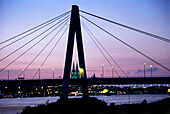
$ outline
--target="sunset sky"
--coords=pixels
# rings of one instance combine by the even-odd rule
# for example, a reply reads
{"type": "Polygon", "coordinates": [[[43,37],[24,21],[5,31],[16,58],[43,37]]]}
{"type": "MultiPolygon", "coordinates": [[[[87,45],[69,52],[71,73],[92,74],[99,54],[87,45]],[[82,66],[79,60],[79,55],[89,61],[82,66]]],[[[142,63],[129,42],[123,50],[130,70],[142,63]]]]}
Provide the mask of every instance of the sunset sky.
{"type": "MultiPolygon", "coordinates": [[[[66,12],[71,10],[72,5],[78,5],[81,10],[124,24],[132,27],[158,35],[170,39],[170,0],[0,0],[0,42],[4,41],[25,31],[66,12]]],[[[85,20],[81,17],[81,23],[83,22],[90,30],[110,54],[129,77],[143,77],[144,63],[146,63],[146,76],[151,77],[150,69],[150,65],[152,65],[153,76],[157,77],[162,76],[170,76],[170,73],[158,65],[139,54],[101,30],[96,27],[85,20]]],[[[114,35],[127,43],[165,66],[170,69],[170,43],[165,42],[130,30],[90,16],[80,12],[80,14],[97,24],[114,35]]],[[[41,78],[52,78],[52,68],[54,68],[55,78],[63,77],[65,58],[67,39],[68,38],[69,22],[68,22],[61,32],[57,36],[54,40],[39,56],[28,68],[25,72],[26,79],[31,79],[53,47],[66,28],[67,30],[61,40],[51,54],[46,62],[41,69],[41,78]]],[[[102,70],[102,66],[104,63],[104,77],[112,77],[112,71],[111,67],[95,45],[82,26],[82,32],[87,73],[89,78],[95,73],[97,77],[101,77],[102,70]]],[[[60,27],[32,49],[25,54],[19,59],[9,66],[0,72],[0,79],[7,79],[8,73],[8,67],[9,69],[10,79],[15,79],[26,67],[59,30],[62,27],[60,27]]],[[[0,59],[3,58],[44,31],[54,24],[52,24],[45,28],[1,50],[0,59]]],[[[42,36],[2,61],[0,61],[0,69],[2,69],[45,35],[42,36]]],[[[124,75],[107,54],[107,57],[121,77],[125,77],[124,75]]],[[[76,44],[74,48],[73,59],[76,63],[78,61],[76,44]]],[[[18,38],[2,44],[0,44],[0,48],[20,38],[19,36],[18,38]]],[[[114,71],[114,77],[118,77],[118,76],[114,71]]],[[[35,77],[36,80],[38,78],[38,74],[35,77]]]]}

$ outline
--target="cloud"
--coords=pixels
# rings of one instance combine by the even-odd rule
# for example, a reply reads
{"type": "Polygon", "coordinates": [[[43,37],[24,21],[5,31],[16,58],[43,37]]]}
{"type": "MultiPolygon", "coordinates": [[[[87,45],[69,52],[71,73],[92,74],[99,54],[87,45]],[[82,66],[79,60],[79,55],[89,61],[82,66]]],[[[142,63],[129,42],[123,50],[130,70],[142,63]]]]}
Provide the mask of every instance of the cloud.
{"type": "Polygon", "coordinates": [[[152,71],[155,72],[159,69],[157,67],[153,67],[152,71]]]}
{"type": "Polygon", "coordinates": [[[137,73],[142,73],[143,71],[144,70],[139,70],[135,73],[139,74],[137,73]]]}
{"type": "MultiPolygon", "coordinates": [[[[157,67],[153,67],[152,70],[152,72],[155,72],[159,69],[157,67]]],[[[151,69],[149,68],[145,71],[147,72],[151,72],[151,69]]]]}
{"type": "Polygon", "coordinates": [[[127,72],[128,76],[130,73],[131,72],[127,72]]]}
{"type": "MultiPolygon", "coordinates": [[[[154,72],[158,71],[158,68],[157,67],[153,67],[152,70],[152,72],[154,72]]],[[[144,71],[144,70],[139,69],[139,70],[136,71],[138,72],[134,72],[138,74],[139,73],[143,73],[144,71]]],[[[147,70],[146,68],[145,72],[151,72],[151,68],[148,68],[147,70]]]]}

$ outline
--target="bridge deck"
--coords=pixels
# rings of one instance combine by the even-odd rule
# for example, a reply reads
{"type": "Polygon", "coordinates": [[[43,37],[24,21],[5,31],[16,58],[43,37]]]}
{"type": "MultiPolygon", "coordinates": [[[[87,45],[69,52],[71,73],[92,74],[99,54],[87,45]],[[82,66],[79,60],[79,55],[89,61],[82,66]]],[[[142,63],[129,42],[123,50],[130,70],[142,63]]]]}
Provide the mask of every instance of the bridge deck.
{"type": "MultiPolygon", "coordinates": [[[[101,84],[170,84],[170,77],[163,77],[161,78],[96,78],[80,79],[70,79],[70,80],[69,84],[72,85],[79,85],[84,84],[88,85],[101,84]]],[[[63,79],[42,79],[40,80],[8,80],[10,81],[6,80],[1,80],[0,83],[0,87],[5,86],[40,86],[57,85],[62,85],[63,83],[63,79]]]]}

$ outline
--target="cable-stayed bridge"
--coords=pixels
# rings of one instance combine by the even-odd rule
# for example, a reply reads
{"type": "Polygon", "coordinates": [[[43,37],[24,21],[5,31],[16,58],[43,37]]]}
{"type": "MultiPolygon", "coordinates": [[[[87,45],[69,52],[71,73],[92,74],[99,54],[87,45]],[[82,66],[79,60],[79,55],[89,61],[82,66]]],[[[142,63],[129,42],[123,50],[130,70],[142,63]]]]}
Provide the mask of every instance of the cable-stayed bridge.
{"type": "MultiPolygon", "coordinates": [[[[80,20],[80,17],[90,24],[99,29],[104,33],[115,39],[126,46],[155,64],[156,64],[163,69],[168,72],[170,72],[170,68],[161,63],[139,50],[134,47],[113,34],[109,31],[89,19],[88,17],[84,16],[84,14],[94,17],[99,19],[125,28],[145,35],[158,40],[162,41],[166,43],[170,43],[170,39],[157,35],[135,28],[113,21],[91,13],[81,10],[77,6],[73,6],[71,11],[66,12],[54,18],[43,23],[24,32],[6,40],[0,43],[1,47],[0,50],[4,51],[3,50],[21,41],[31,35],[36,33],[36,36],[26,42],[20,44],[20,46],[15,49],[11,52],[1,58],[0,57],[0,62],[5,61],[6,64],[3,66],[1,66],[0,73],[6,71],[8,75],[7,74],[7,79],[10,78],[10,65],[14,64],[26,54],[32,50],[44,40],[52,34],[53,35],[50,40],[47,40],[46,45],[43,46],[36,55],[23,69],[16,77],[15,79],[23,78],[23,79],[27,78],[25,76],[26,71],[29,70],[30,66],[38,59],[40,59],[40,56],[44,51],[47,47],[51,47],[51,48],[46,55],[35,72],[29,80],[30,81],[22,80],[16,81],[9,81],[8,85],[13,84],[22,83],[22,85],[27,84],[45,83],[50,83],[57,84],[63,83],[64,89],[62,90],[66,90],[63,96],[66,96],[71,71],[72,57],[73,55],[74,39],[76,33],[77,48],[79,63],[79,67],[83,69],[82,79],[74,80],[71,81],[71,85],[73,83],[78,84],[82,84],[84,88],[84,92],[82,93],[87,93],[86,85],[96,83],[96,84],[117,83],[115,84],[122,83],[128,84],[133,83],[157,83],[169,83],[169,77],[155,77],[157,78],[152,77],[152,66],[150,67],[151,73],[151,78],[146,78],[145,69],[145,63],[143,72],[144,74],[144,78],[129,78],[128,75],[118,63],[111,55],[103,45],[97,38],[90,29],[85,23],[84,21],[80,20]],[[112,69],[112,75],[115,74],[120,78],[114,78],[106,79],[102,78],[98,79],[87,79],[87,72],[85,62],[83,42],[82,37],[81,26],[87,34],[103,56],[112,69]],[[59,79],[57,80],[41,80],[40,75],[41,77],[41,70],[43,66],[47,61],[54,50],[60,42],[66,32],[69,27],[68,41],[67,46],[67,50],[65,60],[64,76],[64,80],[59,79]],[[16,56],[10,61],[6,61],[10,57],[17,53],[24,48],[24,51],[16,56]],[[35,78],[36,76],[39,77],[39,80],[30,80],[35,78]],[[53,42],[57,36],[58,37],[57,41],[53,42]],[[53,48],[50,43],[54,43],[53,48]],[[44,32],[39,33],[40,29],[44,32]],[[81,13],[79,16],[79,11],[81,13]],[[116,70],[119,69],[119,73],[118,70],[116,70]],[[70,15],[71,12],[71,17],[70,15]],[[121,71],[121,76],[120,74],[121,71]]],[[[6,81],[1,81],[0,84],[5,84],[6,81]]],[[[104,72],[102,72],[102,76],[104,77],[104,72]]],[[[103,65],[102,69],[105,66],[103,65]]]]}

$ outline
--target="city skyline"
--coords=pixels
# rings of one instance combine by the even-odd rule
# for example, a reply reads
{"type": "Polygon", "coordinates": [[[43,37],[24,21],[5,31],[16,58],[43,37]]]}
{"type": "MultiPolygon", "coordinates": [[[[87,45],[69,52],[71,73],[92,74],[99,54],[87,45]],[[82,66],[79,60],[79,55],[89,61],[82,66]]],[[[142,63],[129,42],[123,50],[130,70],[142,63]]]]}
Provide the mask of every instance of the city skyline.
{"type": "MultiPolygon", "coordinates": [[[[134,0],[130,1],[118,0],[113,1],[109,0],[104,5],[104,2],[100,0],[97,2],[96,0],[92,1],[83,1],[69,0],[68,2],[64,1],[45,1],[40,2],[39,0],[35,1],[29,0],[24,1],[16,0],[15,2],[11,0],[5,1],[0,1],[0,12],[2,19],[0,22],[0,42],[12,37],[33,27],[65,12],[71,10],[71,6],[75,4],[78,5],[81,10],[89,12],[124,24],[130,26],[152,33],[158,35],[168,38],[170,38],[170,34],[168,30],[170,29],[170,17],[168,13],[170,9],[168,5],[170,2],[167,0],[163,1],[159,0],[152,0],[148,1],[146,0],[140,1],[134,0]]],[[[153,76],[170,76],[170,73],[162,68],[156,64],[145,58],[119,42],[81,18],[81,22],[85,23],[88,27],[103,45],[124,71],[129,77],[138,76],[142,77],[144,73],[144,63],[146,63],[146,76],[150,76],[150,65],[152,65],[153,76]]],[[[82,13],[80,13],[101,26],[105,29],[112,33],[123,40],[159,62],[169,68],[170,68],[170,53],[168,53],[170,45],[168,43],[155,39],[109,23],[98,19],[90,17],[82,13]]],[[[84,49],[87,74],[89,78],[95,73],[97,77],[101,77],[102,70],[102,66],[104,63],[105,73],[106,77],[112,77],[112,69],[100,52],[95,46],[86,32],[82,26],[82,33],[84,44],[84,49]]],[[[66,45],[68,36],[68,27],[67,30],[60,42],[56,48],[42,68],[41,71],[42,78],[52,78],[53,67],[56,78],[63,77],[65,58],[66,45]]],[[[8,73],[10,69],[10,78],[13,79],[18,76],[27,65],[37,54],[46,43],[53,36],[51,35],[43,42],[23,57],[8,67],[4,71],[0,72],[0,79],[7,79],[8,73]]],[[[54,45],[54,43],[41,54],[41,55],[25,72],[26,78],[31,78],[35,73],[48,53],[54,45]]],[[[1,50],[1,54],[0,57],[2,58],[19,46],[31,39],[33,37],[29,37],[17,43],[1,50]]],[[[6,64],[13,60],[18,54],[24,52],[21,50],[12,56],[6,59],[0,63],[1,65],[0,69],[2,69],[6,64]]],[[[78,62],[76,43],[74,45],[73,60],[78,62]]],[[[112,63],[115,69],[119,72],[120,76],[125,77],[116,66],[113,61],[112,63]]],[[[55,42],[56,42],[60,36],[59,34],[55,42]]],[[[22,50],[27,49],[30,45],[29,45],[22,50]]],[[[115,77],[118,77],[116,73],[114,73],[115,77]]],[[[67,23],[67,27],[70,25],[67,23]]]]}

